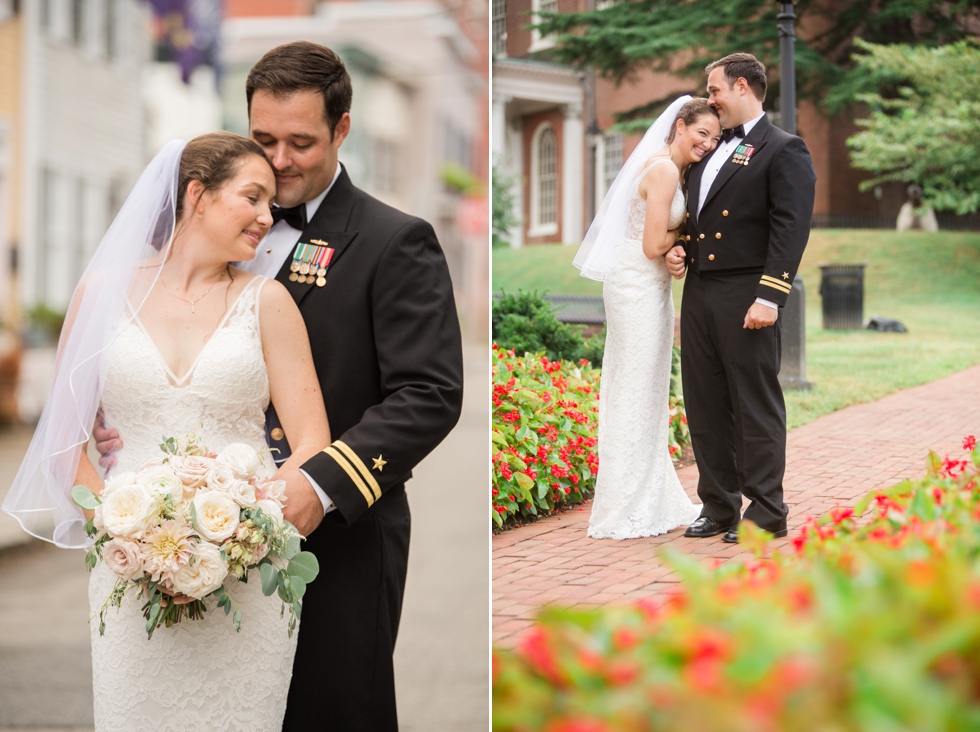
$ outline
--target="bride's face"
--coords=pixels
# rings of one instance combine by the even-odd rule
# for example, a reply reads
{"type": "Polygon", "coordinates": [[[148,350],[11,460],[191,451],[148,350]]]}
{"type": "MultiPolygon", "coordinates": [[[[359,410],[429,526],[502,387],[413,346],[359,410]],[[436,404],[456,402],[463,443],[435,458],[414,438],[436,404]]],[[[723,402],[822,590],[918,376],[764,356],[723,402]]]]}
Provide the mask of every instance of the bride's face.
{"type": "Polygon", "coordinates": [[[265,159],[250,154],[242,163],[235,177],[214,192],[208,191],[203,194],[196,209],[201,215],[199,219],[208,242],[217,256],[228,262],[253,260],[257,248],[272,225],[271,206],[276,194],[276,181],[272,170],[265,159]]]}
{"type": "Polygon", "coordinates": [[[692,164],[700,161],[716,147],[720,139],[721,127],[719,120],[712,114],[703,114],[690,125],[686,125],[683,120],[678,120],[677,125],[676,138],[681,151],[692,164]]]}

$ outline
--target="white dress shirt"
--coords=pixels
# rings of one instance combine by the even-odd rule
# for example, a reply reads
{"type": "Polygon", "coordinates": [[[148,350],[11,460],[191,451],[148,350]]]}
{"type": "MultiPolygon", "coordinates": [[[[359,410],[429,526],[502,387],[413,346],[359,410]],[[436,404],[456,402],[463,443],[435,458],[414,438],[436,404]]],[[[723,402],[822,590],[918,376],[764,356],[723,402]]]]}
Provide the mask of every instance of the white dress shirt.
{"type": "MultiPolygon", "coordinates": [[[[302,232],[289,225],[284,219],[274,224],[267,235],[260,244],[255,257],[251,261],[237,263],[237,267],[245,271],[270,278],[276,278],[284,262],[292,253],[301,236],[302,232]]],[[[334,177],[325,190],[315,198],[305,203],[306,207],[306,221],[310,221],[342,172],[339,162],[334,177]]],[[[335,504],[305,470],[301,470],[321,500],[325,514],[337,508],[335,504]]]]}
{"type": "MultiPolygon", "coordinates": [[[[702,174],[697,211],[698,217],[708,194],[721,168],[729,159],[744,138],[733,137],[728,141],[720,142],[713,155],[708,161],[702,174]]],[[[743,124],[746,138],[765,113],[743,124]]],[[[755,302],[762,304],[774,309],[778,310],[778,304],[762,298],[756,298],[755,302]]]]}

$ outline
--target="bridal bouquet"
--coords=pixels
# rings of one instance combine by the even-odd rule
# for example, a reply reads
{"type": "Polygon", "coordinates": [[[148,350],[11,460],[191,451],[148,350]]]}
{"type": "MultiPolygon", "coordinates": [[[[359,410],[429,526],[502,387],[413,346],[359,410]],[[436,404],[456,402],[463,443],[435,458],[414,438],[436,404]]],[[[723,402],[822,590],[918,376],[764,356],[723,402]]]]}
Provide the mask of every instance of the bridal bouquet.
{"type": "Polygon", "coordinates": [[[118,578],[100,613],[100,634],[105,633],[105,615],[110,607],[120,608],[127,592],[134,588],[147,598],[143,608],[148,638],[162,624],[169,628],[185,619],[200,619],[207,610],[204,599],[212,595],[240,630],[242,615],[224,586],[232,578],[247,583],[249,570],[258,567],[264,595],[277,594],[290,612],[288,632],[291,637],[301,610],[301,601],[307,585],[319,574],[316,556],[299,550],[301,536],[283,516],[285,481],[270,480],[272,473],[256,450],[243,443],[232,444],[213,454],[192,433],[182,442],[167,437],[160,446],[165,457],[145,464],[138,472],[126,472],[108,479],[100,497],[80,484],[71,491],[75,504],[96,514],[84,527],[95,543],[86,556],[86,567],[93,569],[100,558],[118,578]],[[193,599],[184,605],[173,601],[177,594],[193,599]]]}

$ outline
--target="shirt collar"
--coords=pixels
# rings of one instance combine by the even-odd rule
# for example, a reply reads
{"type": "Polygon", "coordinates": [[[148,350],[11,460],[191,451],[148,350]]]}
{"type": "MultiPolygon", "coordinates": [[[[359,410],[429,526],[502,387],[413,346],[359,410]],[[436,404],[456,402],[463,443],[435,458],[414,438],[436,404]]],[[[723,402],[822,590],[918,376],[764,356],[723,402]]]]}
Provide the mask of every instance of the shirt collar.
{"type": "Polygon", "coordinates": [[[751,131],[758,122],[765,116],[765,111],[761,114],[748,122],[743,123],[743,127],[746,138],[750,133],[751,131]]]}
{"type": "Polygon", "coordinates": [[[306,202],[306,220],[310,221],[313,217],[321,204],[332,188],[340,176],[342,169],[341,164],[338,162],[333,179],[324,191],[316,197],[306,202]]]}

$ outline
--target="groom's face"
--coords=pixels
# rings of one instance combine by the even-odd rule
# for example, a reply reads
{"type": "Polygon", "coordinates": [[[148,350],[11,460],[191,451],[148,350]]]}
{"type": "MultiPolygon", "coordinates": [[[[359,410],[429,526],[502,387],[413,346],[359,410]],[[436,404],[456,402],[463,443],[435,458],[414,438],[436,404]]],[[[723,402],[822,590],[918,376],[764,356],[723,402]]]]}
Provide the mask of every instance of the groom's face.
{"type": "Polygon", "coordinates": [[[350,115],[345,113],[332,132],[325,118],[323,97],[319,92],[303,90],[278,98],[266,89],[259,89],[253,94],[250,110],[250,135],[263,149],[275,172],[277,188],[276,202],[282,207],[292,207],[316,198],[332,181],[337,167],[339,150],[350,129],[350,115]]]}
{"type": "Polygon", "coordinates": [[[708,79],[707,90],[709,95],[708,104],[717,110],[722,128],[731,128],[743,123],[743,101],[744,91],[741,87],[741,80],[737,81],[735,85],[730,85],[725,75],[725,68],[717,67],[710,72],[708,79]]]}

